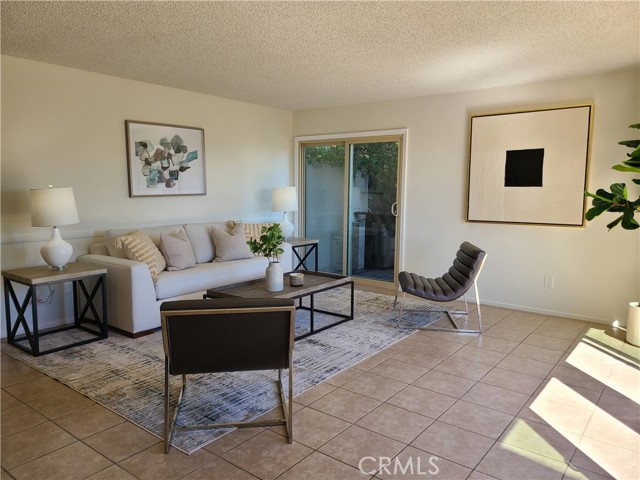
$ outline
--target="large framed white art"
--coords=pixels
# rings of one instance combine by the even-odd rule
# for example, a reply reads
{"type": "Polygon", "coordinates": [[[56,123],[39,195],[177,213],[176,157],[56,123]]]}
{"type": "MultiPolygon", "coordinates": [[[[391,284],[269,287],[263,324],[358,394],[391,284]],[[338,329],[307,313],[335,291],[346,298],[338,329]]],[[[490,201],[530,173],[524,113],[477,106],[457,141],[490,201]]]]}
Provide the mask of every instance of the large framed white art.
{"type": "Polygon", "coordinates": [[[471,116],[467,221],[473,222],[487,222],[573,226],[584,226],[585,197],[593,105],[579,105],[536,110],[471,116]]]}

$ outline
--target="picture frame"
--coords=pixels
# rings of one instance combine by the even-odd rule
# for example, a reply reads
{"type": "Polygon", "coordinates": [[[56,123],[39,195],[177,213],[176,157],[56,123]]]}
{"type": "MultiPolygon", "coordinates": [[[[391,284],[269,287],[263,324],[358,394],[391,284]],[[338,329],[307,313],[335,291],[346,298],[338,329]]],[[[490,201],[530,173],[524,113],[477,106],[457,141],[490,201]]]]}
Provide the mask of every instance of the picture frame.
{"type": "Polygon", "coordinates": [[[591,136],[593,105],[581,105],[477,115],[470,115],[470,121],[467,222],[477,222],[523,224],[583,227],[584,219],[591,136]]]}
{"type": "Polygon", "coordinates": [[[206,195],[206,165],[204,149],[204,129],[200,128],[140,121],[125,120],[129,190],[129,197],[169,196],[206,195]]]}

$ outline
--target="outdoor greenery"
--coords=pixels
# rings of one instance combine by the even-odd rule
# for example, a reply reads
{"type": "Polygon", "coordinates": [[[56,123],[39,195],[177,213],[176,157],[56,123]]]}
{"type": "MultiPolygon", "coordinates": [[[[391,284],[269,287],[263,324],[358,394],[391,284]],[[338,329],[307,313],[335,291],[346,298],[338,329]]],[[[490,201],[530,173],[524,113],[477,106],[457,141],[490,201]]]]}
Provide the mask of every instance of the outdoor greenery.
{"type": "MultiPolygon", "coordinates": [[[[396,187],[398,160],[398,141],[390,142],[361,143],[353,145],[353,169],[356,174],[360,174],[368,183],[369,198],[368,207],[371,212],[388,212],[390,207],[396,200],[396,187]]],[[[308,167],[316,168],[325,166],[343,169],[345,164],[345,150],[343,145],[325,145],[305,149],[305,162],[308,167]]]]}
{"type": "MultiPolygon", "coordinates": [[[[590,221],[604,212],[621,213],[618,217],[606,226],[610,230],[619,224],[623,229],[630,230],[634,230],[640,227],[638,221],[634,218],[635,214],[640,213],[640,194],[636,200],[630,200],[626,185],[625,183],[615,183],[610,186],[610,192],[603,189],[598,189],[595,194],[586,191],[586,195],[592,198],[592,207],[586,213],[585,218],[590,221]]],[[[627,154],[628,159],[612,167],[616,171],[640,174],[640,139],[617,142],[634,150],[627,154]]],[[[629,125],[629,128],[640,129],[640,123],[629,125]]],[[[640,186],[640,178],[636,178],[631,181],[640,186]]]]}
{"type": "Polygon", "coordinates": [[[282,235],[282,231],[280,225],[276,223],[269,226],[263,226],[261,229],[261,236],[257,239],[250,239],[247,243],[251,252],[255,254],[259,254],[265,256],[272,263],[278,262],[278,256],[284,252],[284,249],[280,247],[284,239],[282,235]]]}

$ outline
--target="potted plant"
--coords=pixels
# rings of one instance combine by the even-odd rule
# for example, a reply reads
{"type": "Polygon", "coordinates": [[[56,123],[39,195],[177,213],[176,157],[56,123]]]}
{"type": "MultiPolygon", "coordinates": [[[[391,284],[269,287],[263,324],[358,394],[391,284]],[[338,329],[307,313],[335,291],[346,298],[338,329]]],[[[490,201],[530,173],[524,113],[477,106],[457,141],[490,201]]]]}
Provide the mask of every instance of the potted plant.
{"type": "MultiPolygon", "coordinates": [[[[610,230],[618,225],[627,230],[639,229],[640,225],[635,218],[636,214],[640,213],[640,194],[636,200],[631,200],[625,183],[615,183],[610,186],[610,192],[599,188],[595,194],[586,191],[586,195],[592,198],[592,207],[585,213],[585,217],[588,222],[606,211],[620,214],[617,218],[608,224],[606,228],[610,230]]],[[[640,139],[617,142],[632,149],[627,155],[628,159],[612,167],[616,171],[640,174],[640,139]]],[[[640,302],[629,302],[626,339],[633,345],[640,346],[640,302]]],[[[629,125],[629,128],[640,129],[640,123],[629,125]]],[[[640,178],[633,178],[633,183],[640,186],[640,178]]]]}
{"type": "Polygon", "coordinates": [[[265,278],[267,287],[267,291],[275,292],[283,290],[283,270],[279,263],[279,257],[284,251],[281,245],[284,239],[281,228],[279,224],[271,224],[273,225],[261,227],[261,236],[257,239],[250,239],[247,243],[252,253],[262,255],[268,259],[270,263],[266,270],[265,278]]]}

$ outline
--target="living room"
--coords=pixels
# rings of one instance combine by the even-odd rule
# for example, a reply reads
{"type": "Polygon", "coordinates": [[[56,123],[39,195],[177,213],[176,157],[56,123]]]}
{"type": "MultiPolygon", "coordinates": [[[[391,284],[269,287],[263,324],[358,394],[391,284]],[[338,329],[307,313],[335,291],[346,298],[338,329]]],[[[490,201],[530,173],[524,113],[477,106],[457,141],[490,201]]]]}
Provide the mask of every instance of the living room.
{"type": "MultiPolygon", "coordinates": [[[[401,211],[403,240],[398,268],[433,275],[445,272],[459,244],[466,239],[488,251],[489,257],[479,286],[483,305],[601,324],[625,323],[628,304],[640,293],[640,235],[617,227],[608,232],[606,215],[580,227],[467,222],[470,115],[589,104],[593,106],[587,188],[590,192],[624,180],[624,175],[610,168],[624,159],[625,151],[617,142],[634,137],[628,126],[640,119],[640,60],[637,41],[608,47],[610,56],[616,48],[631,53],[632,62],[594,63],[587,73],[513,77],[484,87],[465,89],[457,86],[458,77],[481,75],[484,70],[497,69],[506,55],[484,53],[473,48],[459,54],[465,61],[456,68],[430,67],[437,75],[451,75],[452,90],[374,100],[340,98],[336,103],[306,108],[303,92],[292,95],[290,107],[250,99],[238,100],[233,85],[225,85],[218,95],[120,77],[115,66],[112,74],[98,73],[100,68],[70,66],[11,43],[5,28],[5,15],[13,11],[3,3],[2,88],[2,230],[1,260],[3,270],[44,264],[38,250],[51,234],[49,229],[30,226],[29,189],[50,186],[73,186],[80,222],[62,228],[64,238],[74,246],[74,257],[88,253],[89,245],[100,240],[106,229],[236,219],[254,222],[278,220],[280,215],[271,211],[272,187],[296,184],[295,137],[404,129],[408,132],[401,211]],[[206,168],[206,196],[130,198],[128,189],[125,119],[204,128],[206,168]],[[544,276],[553,276],[553,288],[545,288],[544,276]]],[[[638,3],[610,2],[611,12],[585,4],[604,26],[599,34],[611,36],[620,25],[620,40],[639,38],[638,3]]],[[[71,305],[59,291],[50,305],[41,305],[43,317],[71,316],[71,305]]],[[[172,68],[171,54],[160,52],[142,67],[161,70],[172,68]]],[[[198,65],[213,79],[220,65],[198,65]]],[[[247,83],[254,83],[261,73],[249,68],[247,83]]],[[[118,57],[104,57],[94,63],[117,63],[118,57]]],[[[121,59],[137,58],[128,50],[120,51],[121,59]]],[[[320,90],[339,90],[339,85],[324,84],[320,90]]],[[[583,40],[597,32],[583,28],[583,40]]],[[[571,37],[575,49],[581,49],[578,39],[571,37]]]]}

